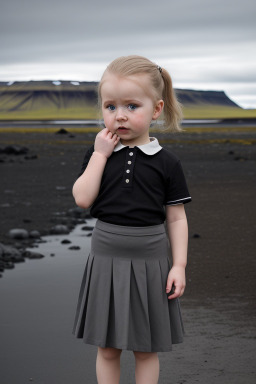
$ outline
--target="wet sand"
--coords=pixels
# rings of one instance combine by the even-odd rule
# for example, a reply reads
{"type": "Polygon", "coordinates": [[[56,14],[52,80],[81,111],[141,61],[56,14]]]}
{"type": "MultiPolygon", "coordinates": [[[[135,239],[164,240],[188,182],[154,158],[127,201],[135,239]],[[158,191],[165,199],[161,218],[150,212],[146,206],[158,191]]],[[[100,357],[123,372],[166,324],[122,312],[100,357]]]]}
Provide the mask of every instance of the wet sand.
{"type": "MultiPolygon", "coordinates": [[[[176,141],[168,140],[160,135],[166,147],[178,155],[182,161],[193,202],[185,206],[189,223],[189,250],[187,272],[187,285],[185,294],[181,299],[183,314],[187,335],[183,344],[175,345],[171,353],[159,353],[161,365],[160,383],[220,383],[249,384],[254,383],[256,378],[253,357],[256,351],[255,338],[255,229],[256,145],[244,143],[255,140],[256,136],[253,132],[183,134],[176,141]]],[[[30,260],[16,266],[14,270],[5,271],[0,281],[1,309],[1,375],[4,384],[13,384],[33,381],[37,383],[96,383],[95,368],[96,347],[86,345],[72,337],[71,331],[78,290],[86,257],[89,238],[85,238],[84,249],[60,254],[53,257],[47,256],[41,260],[30,260]]],[[[12,228],[36,229],[46,234],[56,221],[57,212],[64,212],[75,206],[71,194],[72,184],[79,170],[85,150],[93,139],[93,134],[76,134],[72,137],[49,134],[1,134],[1,146],[14,143],[26,146],[39,157],[33,160],[24,160],[24,156],[0,156],[6,160],[0,164],[2,177],[5,182],[1,184],[1,208],[0,242],[11,242],[5,233],[12,228]],[[24,223],[23,219],[30,219],[31,223],[24,223]]],[[[134,383],[134,360],[131,352],[124,351],[122,357],[122,384],[134,383]]]]}

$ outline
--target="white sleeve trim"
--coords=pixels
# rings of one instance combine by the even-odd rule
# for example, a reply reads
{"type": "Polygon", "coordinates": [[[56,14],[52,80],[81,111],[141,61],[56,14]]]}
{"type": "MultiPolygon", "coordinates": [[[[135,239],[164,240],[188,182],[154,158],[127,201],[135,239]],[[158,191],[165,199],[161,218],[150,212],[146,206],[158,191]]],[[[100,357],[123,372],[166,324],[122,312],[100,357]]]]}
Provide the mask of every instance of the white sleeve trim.
{"type": "Polygon", "coordinates": [[[182,202],[187,200],[191,200],[191,199],[190,195],[189,197],[184,198],[172,201],[169,201],[165,204],[168,205],[173,205],[182,204],[182,202]]]}

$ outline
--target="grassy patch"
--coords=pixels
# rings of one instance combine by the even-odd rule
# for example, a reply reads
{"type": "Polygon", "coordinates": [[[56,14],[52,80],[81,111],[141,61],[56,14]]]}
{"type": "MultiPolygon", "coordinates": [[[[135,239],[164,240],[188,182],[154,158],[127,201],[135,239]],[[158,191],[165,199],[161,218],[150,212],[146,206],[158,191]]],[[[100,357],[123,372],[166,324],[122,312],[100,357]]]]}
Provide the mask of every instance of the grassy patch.
{"type": "MultiPolygon", "coordinates": [[[[100,113],[96,106],[87,106],[84,108],[58,108],[60,109],[47,108],[36,110],[30,110],[6,112],[0,112],[0,120],[73,120],[100,119],[100,113]]],[[[213,119],[236,118],[256,118],[256,110],[246,110],[241,108],[227,107],[212,107],[197,106],[193,107],[183,107],[184,119],[213,119]]]]}
{"type": "Polygon", "coordinates": [[[50,120],[84,120],[99,119],[99,112],[97,107],[89,107],[83,108],[72,108],[46,109],[48,108],[38,110],[24,111],[0,112],[0,120],[43,120],[41,121],[50,120]]]}
{"type": "Polygon", "coordinates": [[[183,107],[183,113],[185,119],[217,119],[238,118],[256,118],[256,109],[248,110],[240,108],[230,107],[212,107],[197,106],[193,107],[183,107]]]}

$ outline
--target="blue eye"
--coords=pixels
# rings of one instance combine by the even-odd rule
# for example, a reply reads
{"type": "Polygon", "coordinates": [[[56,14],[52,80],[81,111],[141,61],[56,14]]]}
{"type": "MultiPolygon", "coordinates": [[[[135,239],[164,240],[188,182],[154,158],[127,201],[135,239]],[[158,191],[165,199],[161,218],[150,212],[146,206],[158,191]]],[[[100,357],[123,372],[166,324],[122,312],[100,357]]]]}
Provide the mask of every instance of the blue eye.
{"type": "Polygon", "coordinates": [[[129,108],[132,112],[133,111],[137,108],[137,105],[135,104],[129,104],[128,106],[128,110],[129,108]]]}
{"type": "Polygon", "coordinates": [[[110,104],[109,106],[108,104],[106,108],[111,111],[114,111],[115,110],[115,106],[110,104]]]}

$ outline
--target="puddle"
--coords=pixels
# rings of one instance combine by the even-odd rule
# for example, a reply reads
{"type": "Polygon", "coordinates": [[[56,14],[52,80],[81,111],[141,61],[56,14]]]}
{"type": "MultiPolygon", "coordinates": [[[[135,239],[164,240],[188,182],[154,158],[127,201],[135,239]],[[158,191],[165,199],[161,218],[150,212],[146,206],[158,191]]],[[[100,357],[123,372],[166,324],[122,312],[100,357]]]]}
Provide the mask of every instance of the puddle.
{"type": "Polygon", "coordinates": [[[21,263],[15,263],[15,269],[5,269],[3,276],[0,280],[0,285],[2,286],[9,283],[13,284],[15,281],[19,281],[23,278],[36,279],[33,277],[45,270],[45,274],[52,273],[53,268],[61,269],[65,269],[67,272],[73,268],[75,264],[80,264],[82,269],[85,264],[85,259],[89,254],[90,250],[92,229],[94,227],[97,219],[86,219],[85,223],[77,225],[69,234],[41,236],[42,243],[35,243],[36,247],[27,247],[25,250],[42,254],[44,257],[40,259],[25,259],[25,262],[21,263]],[[62,243],[63,240],[67,240],[69,243],[62,243]],[[90,227],[91,229],[82,230],[86,227],[90,227]]]}
{"type": "Polygon", "coordinates": [[[37,243],[38,247],[26,248],[28,251],[41,253],[45,256],[63,256],[63,254],[67,254],[71,255],[74,253],[84,251],[85,246],[87,249],[88,242],[90,242],[90,238],[92,233],[92,230],[96,223],[96,219],[86,219],[86,223],[80,224],[75,227],[69,234],[57,235],[53,235],[45,236],[41,237],[42,243],[37,243]],[[63,243],[61,242],[68,239],[69,243],[63,243]]]}

